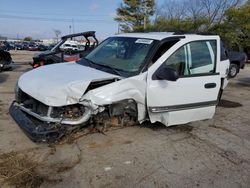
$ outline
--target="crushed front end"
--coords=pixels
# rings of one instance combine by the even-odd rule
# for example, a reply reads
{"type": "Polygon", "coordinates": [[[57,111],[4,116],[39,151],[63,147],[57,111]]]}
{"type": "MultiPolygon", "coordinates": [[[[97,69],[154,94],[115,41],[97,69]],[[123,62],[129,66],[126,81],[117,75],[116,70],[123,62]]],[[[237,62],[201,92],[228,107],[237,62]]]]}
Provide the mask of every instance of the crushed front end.
{"type": "Polygon", "coordinates": [[[91,113],[87,108],[82,105],[78,104],[65,106],[61,107],[56,107],[48,106],[33,98],[24,92],[20,88],[16,93],[16,99],[11,105],[9,111],[12,117],[29,138],[35,142],[54,142],[58,140],[63,137],[63,136],[79,129],[86,125],[90,117],[91,113]]]}
{"type": "Polygon", "coordinates": [[[16,92],[16,100],[11,105],[9,111],[11,116],[30,139],[35,142],[41,142],[52,143],[58,141],[63,137],[72,133],[72,132],[76,132],[85,128],[85,133],[96,132],[105,132],[113,128],[129,126],[133,125],[137,123],[137,105],[135,101],[131,99],[119,101],[108,105],[98,106],[88,101],[80,101],[79,103],[65,106],[57,107],[48,106],[33,98],[18,88],[16,92]]]}

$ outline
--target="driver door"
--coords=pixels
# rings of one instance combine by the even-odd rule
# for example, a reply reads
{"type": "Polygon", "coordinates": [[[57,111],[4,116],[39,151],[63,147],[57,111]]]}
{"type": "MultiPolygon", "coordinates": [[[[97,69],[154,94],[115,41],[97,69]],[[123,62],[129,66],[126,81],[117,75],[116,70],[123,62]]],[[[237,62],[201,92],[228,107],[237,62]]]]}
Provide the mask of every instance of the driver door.
{"type": "Polygon", "coordinates": [[[157,62],[162,61],[161,65],[155,69],[148,70],[147,85],[147,103],[148,111],[151,122],[161,122],[167,126],[179,124],[184,124],[193,121],[212,118],[215,112],[215,108],[217,103],[217,99],[220,87],[220,75],[216,72],[217,52],[217,46],[218,40],[217,38],[209,40],[203,40],[188,42],[174,51],[174,52],[167,56],[167,51],[157,62]],[[176,81],[160,80],[155,76],[156,70],[161,69],[164,65],[175,69],[178,73],[179,77],[176,81]]]}

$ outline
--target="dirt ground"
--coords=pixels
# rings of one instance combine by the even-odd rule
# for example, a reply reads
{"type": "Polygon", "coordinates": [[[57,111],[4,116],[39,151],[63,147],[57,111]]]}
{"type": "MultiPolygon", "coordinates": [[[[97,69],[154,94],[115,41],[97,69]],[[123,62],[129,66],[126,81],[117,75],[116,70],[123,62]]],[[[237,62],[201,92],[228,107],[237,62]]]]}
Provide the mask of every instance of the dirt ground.
{"type": "Polygon", "coordinates": [[[167,128],[161,125],[146,123],[140,126],[135,126],[108,132],[104,134],[97,133],[81,137],[75,141],[55,145],[37,144],[30,141],[11,118],[8,113],[9,106],[14,98],[14,86],[19,76],[30,68],[29,63],[34,52],[17,51],[11,53],[15,63],[14,71],[0,72],[0,187],[41,187],[45,188],[56,187],[131,187],[250,187],[250,66],[248,65],[236,78],[231,80],[222,97],[223,101],[217,109],[215,117],[210,120],[200,121],[183,125],[167,128]]]}

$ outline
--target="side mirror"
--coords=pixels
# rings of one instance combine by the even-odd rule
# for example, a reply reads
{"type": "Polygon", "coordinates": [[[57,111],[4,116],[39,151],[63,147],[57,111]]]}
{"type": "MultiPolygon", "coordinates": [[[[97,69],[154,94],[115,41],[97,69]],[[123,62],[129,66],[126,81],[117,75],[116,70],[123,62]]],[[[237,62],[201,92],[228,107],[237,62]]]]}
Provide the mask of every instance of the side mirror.
{"type": "Polygon", "coordinates": [[[163,80],[176,81],[179,77],[179,76],[176,70],[173,68],[169,66],[164,65],[164,66],[161,67],[154,73],[153,78],[155,80],[163,80]]]}

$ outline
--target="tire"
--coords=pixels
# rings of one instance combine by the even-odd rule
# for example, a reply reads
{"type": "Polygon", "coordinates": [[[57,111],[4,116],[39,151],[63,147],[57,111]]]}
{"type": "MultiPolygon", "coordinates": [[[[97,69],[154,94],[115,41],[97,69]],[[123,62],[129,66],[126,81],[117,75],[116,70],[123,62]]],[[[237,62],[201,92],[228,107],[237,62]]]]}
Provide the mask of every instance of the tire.
{"type": "Polygon", "coordinates": [[[238,74],[239,70],[239,69],[238,65],[234,64],[230,64],[228,76],[229,78],[233,78],[238,74]]]}

